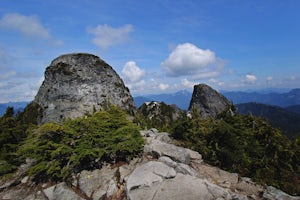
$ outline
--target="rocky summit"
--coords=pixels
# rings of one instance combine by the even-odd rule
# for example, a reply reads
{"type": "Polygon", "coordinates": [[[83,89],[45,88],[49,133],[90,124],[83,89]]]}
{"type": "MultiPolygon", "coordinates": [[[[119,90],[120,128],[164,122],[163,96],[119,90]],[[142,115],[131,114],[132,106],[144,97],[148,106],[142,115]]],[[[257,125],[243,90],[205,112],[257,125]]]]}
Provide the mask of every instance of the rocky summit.
{"type": "Polygon", "coordinates": [[[72,200],[97,200],[102,199],[125,200],[207,200],[213,199],[226,200],[254,200],[258,199],[269,200],[298,200],[300,196],[291,196],[271,186],[263,186],[253,183],[250,178],[242,177],[235,173],[231,173],[209,165],[202,160],[201,154],[192,150],[174,145],[172,138],[170,138],[168,133],[160,133],[155,129],[145,130],[140,132],[143,136],[146,142],[143,155],[130,161],[129,163],[117,163],[113,165],[105,165],[100,169],[90,170],[84,170],[77,174],[74,174],[69,183],[63,182],[58,183],[48,182],[38,185],[32,182],[31,178],[22,173],[30,164],[30,162],[21,166],[15,178],[11,181],[3,184],[0,181],[0,199],[11,200],[57,200],[61,199],[72,200]]]}
{"type": "Polygon", "coordinates": [[[41,124],[52,121],[57,122],[67,118],[75,118],[105,108],[109,103],[132,112],[135,110],[133,99],[128,89],[124,84],[122,80],[114,70],[112,67],[95,55],[80,53],[73,53],[60,56],[52,61],[49,67],[46,68],[45,75],[45,79],[36,96],[34,102],[38,104],[41,112],[41,116],[39,116],[38,123],[41,124]]]}
{"type": "Polygon", "coordinates": [[[205,84],[199,84],[194,86],[194,89],[190,103],[189,110],[191,110],[194,108],[198,109],[200,113],[202,118],[210,117],[214,118],[219,114],[227,109],[231,104],[224,96],[209,86],[205,84]]]}

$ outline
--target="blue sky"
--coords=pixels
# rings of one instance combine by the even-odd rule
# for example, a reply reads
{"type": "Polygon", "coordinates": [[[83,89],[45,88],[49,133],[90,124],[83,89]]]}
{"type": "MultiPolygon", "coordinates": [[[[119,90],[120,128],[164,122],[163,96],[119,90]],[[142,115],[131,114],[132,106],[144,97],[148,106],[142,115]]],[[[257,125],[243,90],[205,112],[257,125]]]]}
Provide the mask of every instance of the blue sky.
{"type": "Polygon", "coordinates": [[[85,52],[95,54],[112,66],[123,79],[133,95],[139,95],[159,93],[169,93],[184,89],[191,90],[194,84],[201,83],[206,83],[219,90],[228,90],[235,91],[240,90],[270,88],[296,88],[300,86],[300,2],[296,0],[266,0],[262,1],[216,0],[205,1],[199,0],[190,1],[156,0],[147,1],[133,0],[54,0],[50,1],[32,0],[21,1],[17,0],[0,1],[0,102],[17,101],[29,101],[33,99],[43,79],[45,69],[53,59],[62,54],[77,52],[85,52]]]}

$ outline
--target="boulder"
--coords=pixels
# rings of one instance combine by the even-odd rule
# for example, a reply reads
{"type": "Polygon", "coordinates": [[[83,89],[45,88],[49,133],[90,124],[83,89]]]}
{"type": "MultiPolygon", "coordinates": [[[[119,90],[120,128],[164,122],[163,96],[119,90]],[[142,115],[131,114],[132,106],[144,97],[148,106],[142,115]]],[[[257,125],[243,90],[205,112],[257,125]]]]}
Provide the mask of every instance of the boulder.
{"type": "Polygon", "coordinates": [[[162,162],[169,166],[173,168],[177,168],[176,167],[178,164],[169,157],[165,156],[160,156],[162,157],[159,157],[158,161],[162,162]]]}
{"type": "Polygon", "coordinates": [[[219,168],[215,167],[205,164],[204,164],[200,166],[198,172],[198,176],[203,177],[209,180],[214,183],[226,188],[230,188],[232,185],[236,185],[238,182],[238,174],[234,173],[232,173],[222,170],[219,168]]]}
{"type": "Polygon", "coordinates": [[[196,176],[196,172],[188,165],[182,163],[178,163],[175,169],[175,170],[177,173],[181,173],[187,175],[196,176]]]}
{"type": "Polygon", "coordinates": [[[196,176],[196,171],[194,170],[188,165],[181,163],[177,163],[170,158],[165,156],[163,156],[159,158],[158,161],[162,162],[171,167],[174,168],[177,173],[188,174],[186,175],[196,176]]]}
{"type": "Polygon", "coordinates": [[[22,185],[22,186],[19,185],[15,187],[13,187],[0,193],[0,199],[3,200],[48,200],[42,193],[38,188],[34,188],[28,187],[23,184],[22,185]]]}
{"type": "Polygon", "coordinates": [[[188,151],[184,148],[176,146],[172,144],[168,144],[155,139],[151,141],[150,144],[145,145],[144,150],[145,153],[147,153],[151,154],[155,157],[159,158],[161,156],[167,156],[171,158],[172,160],[188,164],[190,163],[190,155],[188,151]]]}
{"type": "Polygon", "coordinates": [[[169,133],[163,132],[161,133],[160,133],[155,136],[155,140],[156,139],[162,142],[168,143],[172,143],[174,141],[170,138],[169,133]]]}
{"type": "Polygon", "coordinates": [[[263,191],[263,187],[258,185],[251,181],[251,179],[246,177],[241,177],[237,184],[235,186],[235,190],[236,190],[245,195],[249,195],[249,194],[257,196],[259,196],[262,191],[263,191]]]}
{"type": "Polygon", "coordinates": [[[159,200],[166,199],[179,200],[183,199],[187,200],[206,199],[230,199],[230,195],[229,192],[215,185],[211,184],[204,180],[193,176],[188,175],[184,175],[179,172],[174,178],[166,179],[160,182],[155,183],[149,187],[141,187],[134,190],[130,191],[128,196],[130,200],[159,200]]]}
{"type": "Polygon", "coordinates": [[[84,193],[89,197],[94,199],[98,199],[103,196],[105,196],[108,190],[112,191],[112,188],[108,188],[112,185],[113,178],[114,179],[117,168],[111,169],[110,166],[103,166],[101,170],[97,169],[92,171],[83,170],[79,175],[79,179],[78,183],[80,190],[84,193]]]}
{"type": "Polygon", "coordinates": [[[112,67],[98,57],[94,55],[82,53],[74,53],[60,56],[52,61],[49,67],[46,68],[45,75],[45,79],[33,101],[38,104],[38,111],[40,115],[37,120],[39,124],[45,123],[50,121],[59,122],[68,118],[75,118],[106,108],[108,104],[112,104],[129,111],[133,113],[136,109],[134,105],[133,99],[129,91],[125,86],[122,80],[112,67]]]}
{"type": "Polygon", "coordinates": [[[151,187],[154,183],[161,182],[165,179],[167,179],[172,178],[176,176],[176,173],[174,169],[161,162],[154,161],[150,161],[136,168],[128,178],[126,183],[127,191],[129,192],[132,190],[142,187],[151,187]]]}
{"type": "Polygon", "coordinates": [[[73,190],[69,188],[65,182],[63,182],[56,185],[55,185],[43,190],[44,192],[44,193],[48,199],[49,200],[55,200],[59,199],[70,200],[84,200],[83,198],[76,194],[73,190]]]}
{"type": "Polygon", "coordinates": [[[295,197],[292,196],[287,194],[286,193],[271,186],[268,186],[264,192],[263,194],[263,198],[267,200],[299,200],[300,198],[299,196],[295,197]]]}

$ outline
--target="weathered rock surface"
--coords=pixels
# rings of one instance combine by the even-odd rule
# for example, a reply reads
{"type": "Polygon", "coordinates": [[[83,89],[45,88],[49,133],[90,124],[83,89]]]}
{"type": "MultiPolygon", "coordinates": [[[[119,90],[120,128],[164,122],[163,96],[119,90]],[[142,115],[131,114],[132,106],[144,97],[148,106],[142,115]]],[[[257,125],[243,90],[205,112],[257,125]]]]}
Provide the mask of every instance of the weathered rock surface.
{"type": "Polygon", "coordinates": [[[146,187],[150,187],[154,184],[163,181],[163,179],[173,178],[177,175],[174,169],[168,166],[161,162],[154,161],[150,161],[136,168],[133,172],[129,177],[126,184],[127,186],[127,191],[129,191],[133,190],[137,188],[146,187]]]}
{"type": "Polygon", "coordinates": [[[59,199],[70,200],[84,200],[84,199],[77,195],[74,191],[69,188],[65,182],[63,182],[56,185],[50,187],[44,190],[44,194],[45,194],[48,200],[55,200],[59,199]]]}
{"type": "Polygon", "coordinates": [[[166,141],[172,141],[169,137],[167,133],[160,133],[155,129],[151,129],[147,131],[140,131],[146,140],[146,144],[144,148],[144,154],[142,157],[133,159],[129,164],[120,163],[113,166],[105,165],[102,168],[91,171],[85,170],[74,176],[73,185],[69,185],[63,182],[55,185],[48,183],[42,185],[36,185],[30,181],[30,178],[16,186],[10,186],[3,189],[0,193],[0,199],[13,200],[28,200],[77,199],[95,200],[103,199],[126,200],[158,200],[167,199],[178,200],[185,199],[190,200],[207,199],[230,200],[228,199],[241,200],[261,199],[272,200],[293,200],[300,199],[300,197],[291,196],[273,187],[263,187],[252,182],[250,178],[240,177],[237,174],[228,172],[204,163],[200,154],[189,149],[175,146],[174,144],[166,143],[166,141]],[[156,145],[165,147],[156,149],[156,145]],[[169,153],[172,151],[179,151],[174,153],[169,153]]]}
{"type": "Polygon", "coordinates": [[[41,114],[38,120],[39,123],[54,121],[58,122],[66,118],[75,118],[101,109],[107,106],[108,102],[112,104],[130,111],[135,110],[133,99],[128,90],[121,79],[111,66],[110,66],[98,57],[90,54],[75,53],[60,56],[52,61],[49,67],[46,68],[45,75],[45,79],[36,96],[34,101],[39,105],[41,114]]]}
{"type": "Polygon", "coordinates": [[[213,89],[209,86],[205,84],[199,84],[194,86],[194,89],[191,101],[190,102],[189,110],[192,110],[192,108],[197,108],[200,113],[202,118],[210,117],[214,118],[219,114],[227,109],[231,104],[224,96],[213,89]]]}
{"type": "Polygon", "coordinates": [[[190,162],[190,158],[189,154],[186,150],[185,148],[180,147],[170,144],[165,143],[155,139],[149,144],[145,145],[145,152],[148,153],[152,154],[153,156],[158,158],[161,156],[167,156],[171,158],[176,161],[183,162],[181,163],[189,164],[190,162]]]}
{"type": "Polygon", "coordinates": [[[268,186],[264,192],[263,194],[263,198],[267,200],[275,199],[278,200],[299,200],[300,198],[300,197],[294,197],[287,194],[282,191],[275,188],[271,186],[268,186]]]}
{"type": "Polygon", "coordinates": [[[79,189],[89,197],[93,199],[99,199],[104,197],[105,196],[112,195],[110,194],[107,195],[107,193],[111,193],[112,192],[107,190],[113,190],[114,184],[113,186],[115,174],[117,170],[116,168],[112,169],[108,166],[104,166],[101,170],[97,169],[92,171],[83,170],[79,175],[78,186],[79,184],[79,189]]]}

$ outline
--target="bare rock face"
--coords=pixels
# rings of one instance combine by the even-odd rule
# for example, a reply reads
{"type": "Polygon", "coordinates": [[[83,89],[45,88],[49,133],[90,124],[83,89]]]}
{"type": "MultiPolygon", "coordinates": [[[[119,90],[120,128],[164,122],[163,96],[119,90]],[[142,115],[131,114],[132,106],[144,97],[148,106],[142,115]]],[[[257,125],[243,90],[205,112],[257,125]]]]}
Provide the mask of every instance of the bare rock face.
{"type": "Polygon", "coordinates": [[[75,53],[60,56],[52,61],[49,67],[46,68],[45,79],[36,96],[34,102],[39,105],[41,112],[38,122],[40,124],[52,121],[57,122],[67,118],[75,118],[105,108],[109,103],[130,111],[132,113],[135,109],[133,99],[128,89],[113,68],[98,57],[90,54],[75,53]]]}
{"type": "Polygon", "coordinates": [[[231,104],[224,96],[216,91],[209,86],[205,84],[199,84],[194,86],[194,89],[191,101],[190,102],[189,110],[190,110],[194,107],[198,109],[202,117],[203,118],[210,117],[214,118],[219,114],[227,109],[231,104]]]}

